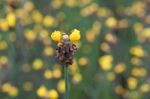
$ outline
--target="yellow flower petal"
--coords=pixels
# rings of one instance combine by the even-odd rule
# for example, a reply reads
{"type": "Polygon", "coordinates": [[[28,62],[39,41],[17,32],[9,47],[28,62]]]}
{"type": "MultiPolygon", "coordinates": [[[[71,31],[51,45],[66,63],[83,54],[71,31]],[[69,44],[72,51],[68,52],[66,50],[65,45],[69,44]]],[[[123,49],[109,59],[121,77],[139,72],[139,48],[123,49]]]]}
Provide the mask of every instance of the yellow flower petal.
{"type": "Polygon", "coordinates": [[[52,40],[57,41],[59,41],[57,42],[61,41],[62,35],[60,31],[54,31],[53,33],[52,31],[51,38],[52,40]]]}
{"type": "Polygon", "coordinates": [[[78,41],[80,38],[80,31],[76,29],[74,29],[72,33],[71,33],[69,37],[70,41],[78,41]]]}

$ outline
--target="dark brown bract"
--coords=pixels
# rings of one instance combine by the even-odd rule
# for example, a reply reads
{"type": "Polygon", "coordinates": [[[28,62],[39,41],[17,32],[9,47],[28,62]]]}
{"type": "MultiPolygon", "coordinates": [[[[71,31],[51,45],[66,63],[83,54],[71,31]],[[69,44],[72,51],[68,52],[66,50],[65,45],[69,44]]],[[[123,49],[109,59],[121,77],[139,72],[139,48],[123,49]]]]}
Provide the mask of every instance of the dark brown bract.
{"type": "Polygon", "coordinates": [[[57,61],[60,63],[70,65],[74,64],[73,63],[73,56],[75,52],[77,49],[76,45],[74,43],[70,42],[63,42],[62,44],[58,44],[56,50],[56,56],[55,56],[57,61]]]}

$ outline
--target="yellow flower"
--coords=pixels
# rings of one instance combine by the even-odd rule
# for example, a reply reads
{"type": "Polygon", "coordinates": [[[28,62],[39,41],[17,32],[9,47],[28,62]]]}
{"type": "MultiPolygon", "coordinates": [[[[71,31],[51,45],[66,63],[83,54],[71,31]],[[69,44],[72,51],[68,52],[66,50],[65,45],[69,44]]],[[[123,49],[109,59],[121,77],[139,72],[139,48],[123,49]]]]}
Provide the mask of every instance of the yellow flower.
{"type": "Polygon", "coordinates": [[[51,70],[46,70],[44,73],[44,77],[47,79],[51,79],[53,77],[52,72],[51,70]]]}
{"type": "Polygon", "coordinates": [[[82,79],[82,75],[79,73],[75,73],[73,77],[74,84],[75,83],[79,83],[82,79]]]}
{"type": "Polygon", "coordinates": [[[87,64],[88,64],[88,59],[85,57],[81,57],[79,60],[79,65],[84,66],[87,64]]]}
{"type": "Polygon", "coordinates": [[[49,27],[53,25],[54,23],[54,18],[53,17],[48,15],[49,16],[45,16],[43,20],[43,24],[44,26],[49,27]]]}
{"type": "Polygon", "coordinates": [[[42,86],[37,90],[37,94],[39,97],[43,97],[46,96],[47,90],[48,89],[44,86],[42,86]]]}
{"type": "Polygon", "coordinates": [[[25,38],[29,41],[34,41],[36,38],[37,37],[37,33],[35,31],[31,30],[25,30],[24,34],[25,38]]]}
{"type": "Polygon", "coordinates": [[[107,74],[107,78],[110,82],[111,81],[115,80],[116,76],[114,72],[108,72],[107,74]]]}
{"type": "Polygon", "coordinates": [[[9,96],[14,97],[16,97],[18,95],[19,91],[16,87],[12,86],[10,90],[8,92],[9,96]]]}
{"type": "Polygon", "coordinates": [[[58,99],[59,96],[57,91],[55,89],[51,89],[48,93],[48,94],[50,98],[51,99],[58,99]]]}
{"type": "Polygon", "coordinates": [[[40,69],[44,66],[44,62],[40,59],[35,59],[32,65],[33,65],[33,69],[35,70],[39,70],[40,69]]]}
{"type": "Polygon", "coordinates": [[[61,41],[62,35],[60,31],[56,31],[52,32],[51,36],[52,40],[59,42],[61,41]]]}
{"type": "Polygon", "coordinates": [[[9,90],[11,90],[12,85],[9,83],[4,83],[1,87],[2,92],[9,92],[9,90]]]}
{"type": "Polygon", "coordinates": [[[32,19],[36,24],[40,24],[43,20],[43,16],[40,11],[36,10],[34,10],[31,15],[32,19]]]}
{"type": "Polygon", "coordinates": [[[147,83],[143,84],[140,88],[140,91],[144,93],[147,92],[149,92],[150,88],[149,84],[145,84],[147,83]]]}
{"type": "Polygon", "coordinates": [[[65,91],[65,81],[64,80],[60,80],[57,85],[57,89],[62,93],[66,92],[65,91]]]}
{"type": "Polygon", "coordinates": [[[134,46],[136,47],[132,47],[130,50],[130,52],[133,56],[134,55],[138,57],[143,57],[145,53],[142,47],[140,46],[134,46]]]}
{"type": "Polygon", "coordinates": [[[126,65],[122,63],[120,63],[115,66],[114,71],[118,74],[120,74],[126,70],[126,65]]]}
{"type": "Polygon", "coordinates": [[[14,13],[9,13],[6,18],[7,21],[9,26],[11,27],[15,27],[16,23],[16,17],[14,13]]]}
{"type": "Polygon", "coordinates": [[[117,24],[117,20],[113,17],[109,17],[106,21],[106,25],[111,28],[116,26],[117,24]]]}
{"type": "Polygon", "coordinates": [[[7,31],[9,29],[8,25],[7,20],[3,19],[0,19],[0,29],[3,31],[7,31]]]}
{"type": "Polygon", "coordinates": [[[23,84],[23,89],[26,91],[31,91],[33,88],[33,83],[32,83],[28,81],[23,84]]]}
{"type": "Polygon", "coordinates": [[[107,55],[103,56],[99,58],[99,64],[103,70],[107,71],[111,69],[112,67],[113,57],[110,55],[107,55]]]}
{"type": "Polygon", "coordinates": [[[80,31],[76,29],[74,29],[72,33],[71,33],[69,37],[70,41],[78,41],[80,38],[80,31]]]}
{"type": "Polygon", "coordinates": [[[0,59],[0,65],[4,65],[8,64],[9,60],[8,57],[4,56],[1,56],[0,59]]]}
{"type": "Polygon", "coordinates": [[[52,56],[54,53],[53,47],[52,49],[50,46],[48,46],[44,48],[44,52],[43,50],[45,56],[52,56]]]}
{"type": "Polygon", "coordinates": [[[56,78],[60,78],[62,75],[62,73],[60,69],[54,69],[52,72],[53,77],[56,78]]]}
{"type": "Polygon", "coordinates": [[[129,89],[135,89],[136,88],[138,83],[136,78],[130,77],[129,79],[128,77],[128,81],[127,79],[129,89]]]}
{"type": "Polygon", "coordinates": [[[34,8],[34,4],[32,2],[28,1],[24,4],[24,9],[28,11],[29,12],[33,10],[34,8]]]}
{"type": "Polygon", "coordinates": [[[6,41],[2,40],[1,42],[0,40],[0,50],[6,50],[8,47],[8,45],[6,41]]]}

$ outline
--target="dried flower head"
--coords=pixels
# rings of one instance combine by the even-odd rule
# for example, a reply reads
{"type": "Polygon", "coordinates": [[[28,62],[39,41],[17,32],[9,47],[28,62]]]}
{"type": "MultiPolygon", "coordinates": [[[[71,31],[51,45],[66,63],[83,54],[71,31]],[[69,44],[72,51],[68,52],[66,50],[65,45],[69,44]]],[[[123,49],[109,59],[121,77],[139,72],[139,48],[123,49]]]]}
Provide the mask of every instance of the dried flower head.
{"type": "Polygon", "coordinates": [[[63,33],[59,31],[54,31],[51,35],[52,40],[57,41],[58,43],[56,49],[56,56],[55,56],[57,61],[63,64],[71,65],[73,62],[73,56],[77,49],[76,44],[75,46],[74,42],[79,40],[80,38],[80,31],[76,29],[74,29],[71,33],[70,35],[69,35],[65,33],[63,33]]]}

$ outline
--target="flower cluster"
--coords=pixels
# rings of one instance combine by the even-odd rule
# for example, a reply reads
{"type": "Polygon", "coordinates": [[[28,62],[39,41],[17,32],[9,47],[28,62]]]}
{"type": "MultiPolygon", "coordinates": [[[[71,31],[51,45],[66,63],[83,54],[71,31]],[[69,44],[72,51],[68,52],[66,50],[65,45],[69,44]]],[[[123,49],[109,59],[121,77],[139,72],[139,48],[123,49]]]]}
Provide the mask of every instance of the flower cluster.
{"type": "Polygon", "coordinates": [[[72,42],[74,42],[79,40],[80,38],[80,31],[76,29],[74,29],[69,36],[65,33],[61,33],[60,31],[54,31],[51,35],[52,40],[57,41],[58,43],[56,49],[56,56],[55,56],[57,61],[63,64],[72,65],[73,63],[73,56],[75,52],[77,49],[76,45],[72,42]]]}

